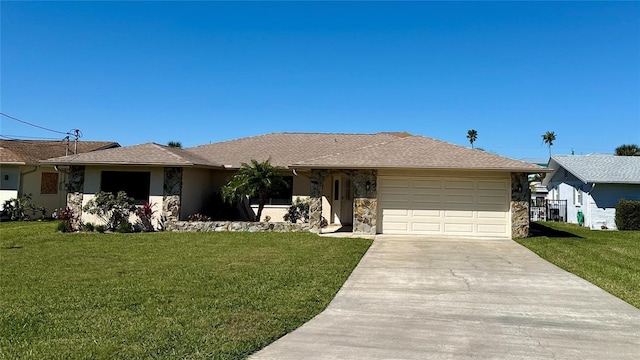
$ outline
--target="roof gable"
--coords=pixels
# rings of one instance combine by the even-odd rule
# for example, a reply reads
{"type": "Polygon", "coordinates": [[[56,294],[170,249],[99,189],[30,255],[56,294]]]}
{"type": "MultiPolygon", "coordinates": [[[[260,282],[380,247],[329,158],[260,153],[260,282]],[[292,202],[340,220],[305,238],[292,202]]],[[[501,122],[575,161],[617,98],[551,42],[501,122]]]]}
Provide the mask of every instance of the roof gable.
{"type": "Polygon", "coordinates": [[[60,157],[42,161],[42,163],[64,164],[87,165],[146,165],[169,166],[193,166],[220,167],[219,164],[207,159],[198,156],[183,149],[170,147],[153,143],[143,144],[103,150],[89,153],[60,157]]]}
{"type": "Polygon", "coordinates": [[[263,161],[270,158],[272,165],[285,168],[308,159],[339,153],[348,152],[374,144],[379,144],[396,140],[409,134],[403,133],[351,134],[317,133],[273,133],[269,134],[198,146],[185,150],[204,158],[214,159],[228,168],[239,168],[242,163],[247,163],[251,160],[263,161]]]}
{"type": "MultiPolygon", "coordinates": [[[[593,154],[589,155],[556,155],[552,156],[548,166],[554,170],[554,174],[562,168],[566,170],[584,183],[603,183],[640,184],[640,157],[636,156],[622,156],[599,154],[593,154]]],[[[553,176],[548,176],[545,180],[545,184],[548,184],[553,176]]]]}
{"type": "Polygon", "coordinates": [[[320,167],[359,168],[402,168],[425,169],[459,169],[482,170],[501,170],[531,172],[540,172],[546,169],[537,165],[501,156],[480,150],[476,150],[434,139],[421,136],[410,136],[379,144],[372,145],[355,150],[305,161],[295,164],[296,167],[307,167],[316,168],[320,167]]]}
{"type": "MultiPolygon", "coordinates": [[[[74,151],[75,144],[70,142],[68,150],[66,141],[21,140],[0,140],[0,162],[5,163],[13,163],[36,164],[40,160],[63,156],[74,151]]],[[[97,141],[79,141],[77,144],[77,153],[84,153],[104,149],[117,147],[121,146],[117,142],[97,141]]]]}

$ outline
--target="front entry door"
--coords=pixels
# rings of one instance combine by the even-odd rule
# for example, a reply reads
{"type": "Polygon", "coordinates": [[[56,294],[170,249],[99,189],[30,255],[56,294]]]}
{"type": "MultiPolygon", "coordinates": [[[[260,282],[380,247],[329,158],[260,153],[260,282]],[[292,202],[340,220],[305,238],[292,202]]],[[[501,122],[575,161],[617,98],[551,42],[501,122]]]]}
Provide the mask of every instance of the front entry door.
{"type": "Polygon", "coordinates": [[[342,179],[338,176],[333,177],[332,196],[332,200],[331,204],[332,210],[332,222],[330,223],[337,224],[342,224],[341,220],[342,214],[342,179]]]}
{"type": "Polygon", "coordinates": [[[343,177],[342,182],[341,205],[341,225],[353,225],[353,192],[352,183],[351,179],[347,177],[343,177]]]}

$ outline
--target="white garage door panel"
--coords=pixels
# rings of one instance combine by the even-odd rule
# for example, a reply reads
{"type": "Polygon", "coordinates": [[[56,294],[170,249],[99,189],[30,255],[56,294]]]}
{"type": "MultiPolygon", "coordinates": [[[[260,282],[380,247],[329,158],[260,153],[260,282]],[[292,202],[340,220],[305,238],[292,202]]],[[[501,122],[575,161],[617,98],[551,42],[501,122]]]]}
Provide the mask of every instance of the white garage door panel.
{"type": "Polygon", "coordinates": [[[441,216],[441,211],[439,210],[424,210],[414,209],[411,214],[415,217],[431,217],[440,218],[441,216]]]}
{"type": "Polygon", "coordinates": [[[501,233],[505,233],[507,230],[505,225],[497,224],[484,224],[480,223],[482,224],[478,224],[478,233],[491,235],[492,234],[501,233]]]}
{"type": "Polygon", "coordinates": [[[418,189],[422,188],[429,189],[437,189],[437,190],[441,189],[442,185],[440,180],[431,180],[433,179],[423,180],[418,179],[413,181],[413,185],[414,189],[418,189]]]}
{"type": "Polygon", "coordinates": [[[509,200],[509,178],[500,179],[472,178],[468,179],[444,178],[380,176],[378,183],[379,206],[381,210],[381,229],[384,234],[422,234],[476,236],[494,236],[507,237],[510,233],[509,200]]]}
{"type": "Polygon", "coordinates": [[[441,225],[438,221],[438,223],[425,223],[419,222],[417,223],[412,223],[412,232],[439,232],[441,229],[441,225]]]}

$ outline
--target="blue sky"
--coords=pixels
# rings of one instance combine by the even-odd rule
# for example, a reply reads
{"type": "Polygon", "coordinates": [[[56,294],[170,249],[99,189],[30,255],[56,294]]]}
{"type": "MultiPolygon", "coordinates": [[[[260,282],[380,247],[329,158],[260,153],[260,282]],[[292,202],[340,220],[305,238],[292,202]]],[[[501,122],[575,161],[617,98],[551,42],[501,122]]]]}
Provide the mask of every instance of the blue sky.
{"type": "MultiPolygon", "coordinates": [[[[85,140],[113,140],[125,145],[149,142],[181,141],[185,147],[273,132],[360,132],[405,131],[467,146],[467,129],[478,130],[477,147],[515,158],[546,158],[549,153],[540,136],[550,129],[558,136],[552,151],[557,154],[611,153],[620,143],[640,143],[640,2],[464,2],[445,3],[423,2],[396,3],[378,2],[262,2],[240,3],[200,2],[1,2],[1,112],[62,132],[79,127],[85,140]]],[[[0,133],[5,137],[61,137],[2,116],[0,133]]]]}

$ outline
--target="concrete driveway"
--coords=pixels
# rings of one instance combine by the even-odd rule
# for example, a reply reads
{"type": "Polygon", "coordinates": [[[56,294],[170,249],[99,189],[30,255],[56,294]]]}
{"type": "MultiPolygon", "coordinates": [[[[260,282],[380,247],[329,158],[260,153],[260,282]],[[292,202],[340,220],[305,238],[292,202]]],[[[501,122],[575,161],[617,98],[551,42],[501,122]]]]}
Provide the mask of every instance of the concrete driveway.
{"type": "Polygon", "coordinates": [[[251,359],[423,359],[427,358],[576,359],[640,359],[640,311],[597,287],[543,260],[525,248],[510,240],[433,239],[416,237],[378,236],[370,249],[326,310],[298,329],[253,355],[251,359]]]}

